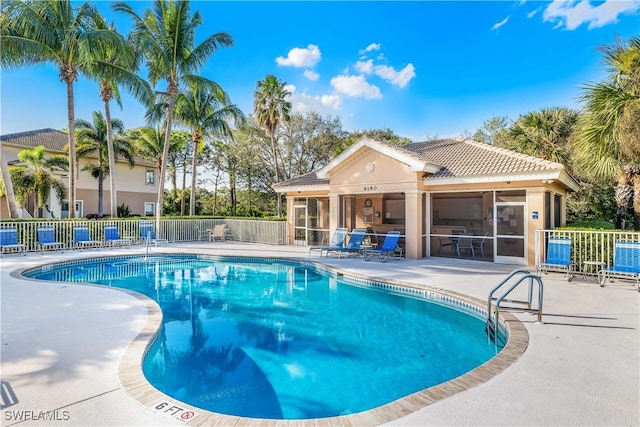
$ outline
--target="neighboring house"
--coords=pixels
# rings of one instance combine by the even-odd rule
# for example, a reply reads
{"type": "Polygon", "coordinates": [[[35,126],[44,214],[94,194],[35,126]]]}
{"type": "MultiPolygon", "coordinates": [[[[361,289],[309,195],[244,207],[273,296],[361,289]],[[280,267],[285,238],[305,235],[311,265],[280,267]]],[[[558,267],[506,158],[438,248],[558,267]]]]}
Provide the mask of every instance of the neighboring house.
{"type": "MultiPolygon", "coordinates": [[[[118,193],[117,200],[118,205],[127,205],[132,215],[154,215],[157,196],[159,172],[157,167],[153,163],[140,158],[135,158],[136,165],[131,169],[126,161],[116,160],[117,180],[118,193]]],[[[47,154],[52,155],[56,154],[65,155],[64,147],[68,144],[68,134],[52,129],[39,130],[10,134],[0,136],[4,156],[9,165],[19,163],[17,155],[21,150],[32,149],[40,145],[45,147],[47,154]]],[[[98,180],[92,177],[90,172],[82,170],[88,163],[97,163],[97,156],[84,158],[80,158],[78,162],[76,186],[76,217],[81,218],[89,214],[98,214],[98,180]]],[[[53,190],[46,208],[42,211],[45,218],[68,218],[68,200],[64,200],[60,204],[53,190]]],[[[103,214],[110,214],[110,203],[109,176],[103,182],[103,214]]],[[[0,200],[0,218],[9,218],[7,202],[4,195],[0,200]]],[[[68,172],[61,170],[54,173],[68,190],[68,172]]],[[[29,200],[25,206],[25,210],[33,216],[34,210],[34,200],[29,200]]]]}
{"type": "MultiPolygon", "coordinates": [[[[563,165],[465,139],[455,138],[416,143],[400,147],[366,138],[362,138],[319,170],[272,186],[276,192],[286,193],[290,244],[317,245],[327,240],[337,227],[366,228],[380,235],[394,229],[402,232],[406,258],[417,259],[434,255],[459,256],[453,249],[463,240],[456,236],[463,234],[466,241],[473,240],[476,259],[525,265],[534,263],[535,229],[551,229],[566,224],[566,191],[579,189],[579,185],[566,171],[563,165]]],[[[470,257],[472,250],[462,251],[465,257],[470,257]]]]}

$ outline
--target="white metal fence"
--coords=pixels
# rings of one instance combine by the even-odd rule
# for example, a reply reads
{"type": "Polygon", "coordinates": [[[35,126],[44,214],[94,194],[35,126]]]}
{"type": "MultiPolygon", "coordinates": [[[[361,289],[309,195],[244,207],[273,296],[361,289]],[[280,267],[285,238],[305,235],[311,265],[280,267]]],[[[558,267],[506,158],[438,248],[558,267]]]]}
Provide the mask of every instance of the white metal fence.
{"type": "Polygon", "coordinates": [[[555,229],[557,230],[536,230],[535,241],[535,255],[536,263],[543,261],[546,257],[547,243],[549,237],[564,237],[571,238],[571,259],[575,266],[577,271],[591,275],[597,273],[586,268],[585,261],[592,262],[600,262],[608,266],[612,265],[613,261],[615,242],[620,240],[637,242],[640,241],[640,232],[608,231],[584,231],[555,229]]]}
{"type": "MultiPolygon", "coordinates": [[[[156,232],[156,237],[166,239],[170,242],[182,242],[208,240],[209,233],[217,224],[226,224],[228,232],[226,237],[239,242],[262,243],[280,245],[286,244],[286,221],[272,221],[217,219],[162,219],[156,232]]],[[[88,227],[91,240],[104,241],[104,226],[113,225],[117,226],[120,237],[131,240],[132,244],[142,243],[143,237],[140,232],[140,222],[156,224],[154,219],[120,220],[79,220],[75,221],[67,220],[0,222],[0,229],[13,228],[17,230],[19,242],[27,246],[27,251],[35,251],[39,250],[37,243],[37,227],[53,227],[56,241],[64,243],[65,249],[76,248],[73,238],[73,228],[80,226],[88,227]]]]}

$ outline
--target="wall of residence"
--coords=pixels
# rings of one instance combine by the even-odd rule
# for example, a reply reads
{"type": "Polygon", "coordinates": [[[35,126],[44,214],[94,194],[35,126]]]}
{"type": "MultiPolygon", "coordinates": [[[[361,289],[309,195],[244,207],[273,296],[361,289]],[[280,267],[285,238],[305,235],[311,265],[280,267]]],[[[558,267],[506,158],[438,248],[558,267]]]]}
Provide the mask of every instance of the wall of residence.
{"type": "MultiPolygon", "coordinates": [[[[499,191],[526,190],[526,205],[525,209],[527,217],[526,238],[526,252],[528,265],[535,265],[535,230],[544,229],[546,217],[544,206],[544,195],[547,191],[551,193],[550,221],[553,225],[554,199],[553,195],[558,194],[562,196],[563,204],[561,210],[562,225],[566,225],[566,189],[561,185],[555,182],[549,183],[538,180],[529,180],[525,181],[515,181],[511,182],[501,181],[489,184],[485,183],[477,183],[449,185],[428,186],[424,189],[437,192],[482,191],[499,191]]],[[[493,200],[491,194],[487,193],[483,198],[482,212],[486,213],[492,205],[493,200]]],[[[493,232],[493,228],[488,226],[486,216],[483,216],[483,231],[493,232]]],[[[470,229],[474,226],[470,224],[470,229]]]]}
{"type": "MultiPolygon", "coordinates": [[[[468,224],[465,228],[472,229],[477,228],[476,234],[493,233],[493,228],[487,220],[487,213],[493,202],[492,191],[526,190],[526,203],[525,210],[527,218],[526,235],[526,258],[529,265],[535,264],[535,230],[544,229],[547,214],[544,208],[545,192],[551,193],[549,215],[553,216],[555,200],[553,194],[561,194],[563,203],[561,207],[562,225],[566,224],[566,190],[562,185],[534,180],[513,182],[477,183],[469,183],[452,185],[424,186],[417,173],[411,172],[405,164],[401,169],[394,160],[375,157],[364,154],[349,164],[350,167],[336,172],[332,175],[329,193],[331,230],[338,226],[338,196],[347,194],[355,196],[355,205],[356,227],[372,226],[376,232],[384,233],[387,228],[394,229],[393,225],[383,224],[383,193],[404,193],[405,203],[405,218],[406,252],[408,258],[417,259],[430,252],[429,239],[417,238],[423,235],[423,216],[427,221],[426,233],[431,232],[428,227],[431,223],[430,193],[450,193],[473,191],[488,191],[482,198],[482,224],[468,224]],[[362,223],[361,218],[366,199],[371,199],[373,211],[381,214],[374,217],[374,222],[369,224],[362,223]],[[368,172],[366,166],[369,161],[375,162],[374,172],[368,172]],[[426,215],[423,215],[423,205],[426,205],[426,215]],[[423,204],[423,194],[426,200],[423,204]]],[[[288,193],[288,212],[293,212],[293,198],[302,196],[313,197],[326,197],[326,190],[288,193]]],[[[289,227],[293,227],[292,218],[289,218],[289,227]]],[[[549,221],[553,225],[553,217],[549,221]]]]}
{"type": "MultiPolygon", "coordinates": [[[[352,195],[356,197],[355,204],[355,212],[349,212],[354,220],[355,227],[365,228],[369,226],[379,233],[384,233],[399,228],[406,236],[419,236],[423,233],[421,223],[422,211],[421,190],[422,184],[421,173],[412,171],[408,165],[371,149],[364,147],[347,161],[331,172],[330,187],[330,206],[338,206],[338,199],[340,195],[352,195]],[[384,210],[384,199],[392,194],[405,199],[405,225],[383,224],[386,214],[384,210]],[[373,202],[371,207],[374,213],[374,223],[366,223],[362,221],[364,202],[367,198],[373,202]]],[[[411,258],[418,258],[422,256],[422,239],[416,238],[406,239],[406,257],[411,258]]],[[[338,212],[331,216],[331,228],[335,229],[338,225],[338,212]]]]}
{"type": "MultiPolygon", "coordinates": [[[[156,202],[158,188],[159,170],[147,162],[142,162],[131,168],[125,163],[117,162],[116,166],[118,193],[118,205],[124,204],[129,206],[131,213],[143,215],[145,202],[156,202]],[[146,176],[147,170],[154,170],[154,181],[152,185],[146,183],[146,176]]],[[[82,201],[83,205],[82,216],[98,212],[98,180],[92,177],[88,171],[83,170],[89,163],[95,163],[95,159],[89,158],[81,158],[78,163],[76,186],[76,200],[82,201]]],[[[103,214],[110,214],[110,193],[109,189],[110,183],[108,176],[103,182],[103,214]]],[[[8,145],[3,145],[3,152],[8,162],[17,159],[17,153],[25,149],[24,147],[16,147],[8,145]]],[[[53,191],[48,204],[50,210],[54,212],[56,218],[60,218],[61,204],[55,197],[53,191]]],[[[3,195],[0,199],[0,218],[9,218],[9,211],[6,199],[3,195]]],[[[53,175],[68,189],[68,171],[56,171],[53,175]]],[[[52,216],[45,211],[43,216],[49,218],[52,216]]]]}

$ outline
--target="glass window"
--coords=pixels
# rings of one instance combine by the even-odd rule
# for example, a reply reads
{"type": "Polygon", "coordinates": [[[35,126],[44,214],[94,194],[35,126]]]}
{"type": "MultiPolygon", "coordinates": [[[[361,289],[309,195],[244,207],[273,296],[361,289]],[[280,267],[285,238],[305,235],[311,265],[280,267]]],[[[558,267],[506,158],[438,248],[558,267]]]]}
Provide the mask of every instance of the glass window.
{"type": "Polygon", "coordinates": [[[146,185],[153,185],[154,183],[154,170],[150,169],[149,168],[146,172],[146,185]]]}
{"type": "Polygon", "coordinates": [[[145,202],[144,207],[145,212],[145,216],[150,216],[154,215],[154,208],[155,204],[151,202],[145,202]]]}
{"type": "Polygon", "coordinates": [[[562,196],[558,194],[554,194],[554,228],[556,228],[562,226],[562,222],[561,211],[563,201],[562,200],[562,196]]]}

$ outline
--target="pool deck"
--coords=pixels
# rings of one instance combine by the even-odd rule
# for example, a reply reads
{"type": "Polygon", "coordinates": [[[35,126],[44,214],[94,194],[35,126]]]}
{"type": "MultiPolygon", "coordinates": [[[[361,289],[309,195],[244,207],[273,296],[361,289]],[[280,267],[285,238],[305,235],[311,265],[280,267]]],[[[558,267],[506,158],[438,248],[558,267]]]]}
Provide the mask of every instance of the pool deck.
{"type": "MultiPolygon", "coordinates": [[[[102,287],[39,282],[15,278],[14,271],[52,262],[98,256],[144,253],[143,247],[19,255],[5,254],[0,261],[1,293],[1,425],[136,426],[185,425],[169,415],[144,406],[125,392],[118,374],[123,357],[148,320],[147,306],[143,300],[127,293],[102,287]]],[[[544,275],[544,307],[542,324],[531,313],[514,313],[524,323],[529,335],[529,347],[513,365],[489,380],[388,423],[399,426],[455,425],[484,426],[573,425],[588,426],[640,426],[640,294],[636,291],[635,282],[619,280],[600,288],[592,277],[577,276],[570,284],[560,272],[544,275]]],[[[451,291],[486,301],[489,291],[517,266],[444,258],[416,260],[365,261],[361,258],[328,258],[308,255],[308,248],[234,243],[195,243],[161,245],[151,252],[299,258],[324,263],[349,273],[380,279],[394,279],[420,286],[451,291]]],[[[274,425],[273,421],[252,420],[244,425],[274,425]]],[[[316,425],[331,425],[318,419],[316,425]]]]}

